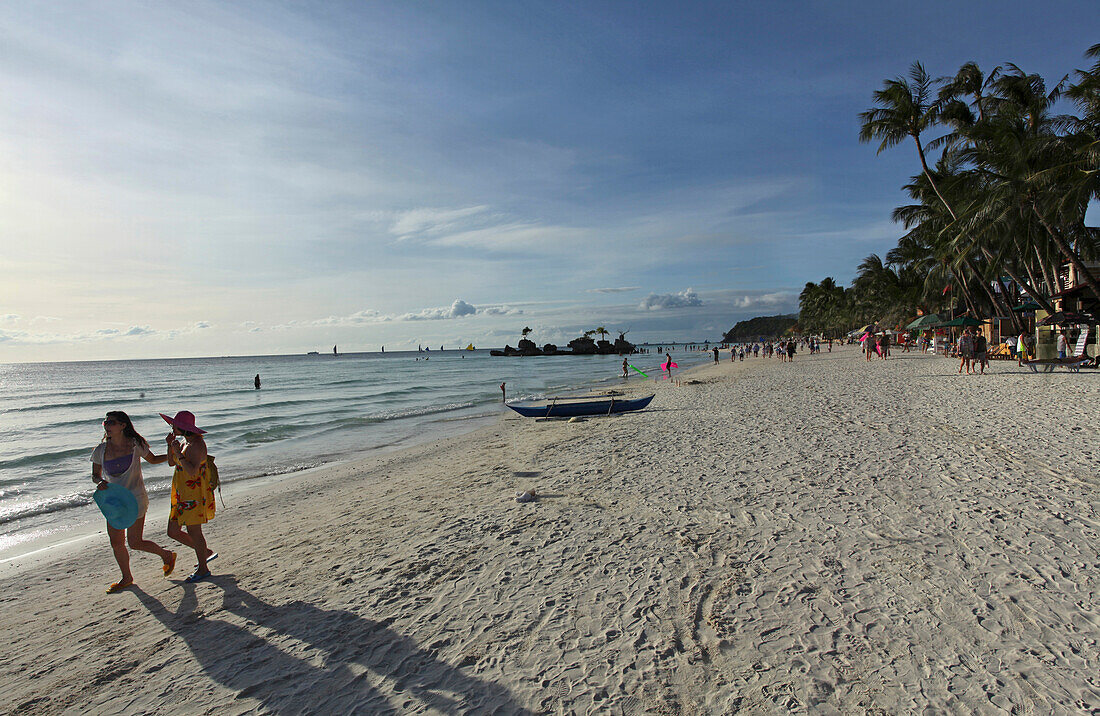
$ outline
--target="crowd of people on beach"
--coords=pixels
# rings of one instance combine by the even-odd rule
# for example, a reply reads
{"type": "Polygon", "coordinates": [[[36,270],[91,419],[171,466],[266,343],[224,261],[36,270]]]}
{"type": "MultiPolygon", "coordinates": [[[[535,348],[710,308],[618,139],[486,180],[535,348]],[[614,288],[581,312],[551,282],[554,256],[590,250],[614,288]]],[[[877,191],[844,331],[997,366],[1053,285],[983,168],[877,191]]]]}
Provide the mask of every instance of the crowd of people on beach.
{"type": "Polygon", "coordinates": [[[123,411],[109,411],[102,422],[103,436],[91,454],[92,480],[101,492],[121,485],[136,499],[136,517],[132,513],[121,519],[132,520],[126,527],[115,527],[108,519],[107,534],[122,577],[107,588],[107,593],[117,593],[134,584],[127,547],[161,557],[163,576],[169,577],[175,570],[177,554],[144,537],[144,529],[149,503],[141,469],[142,459],[151,464],[167,463],[173,467],[170,508],[167,524],[167,536],[193,550],[197,561],[193,571],[184,581],[191,584],[210,577],[209,563],[219,555],[207,545],[202,526],[215,516],[215,495],[211,484],[212,460],[203,436],[206,431],[196,427],[194,414],[181,410],[174,416],[159,414],[172,428],[165,438],[166,453],[154,454],[148,441],[136,430],[130,417],[123,411]]]}

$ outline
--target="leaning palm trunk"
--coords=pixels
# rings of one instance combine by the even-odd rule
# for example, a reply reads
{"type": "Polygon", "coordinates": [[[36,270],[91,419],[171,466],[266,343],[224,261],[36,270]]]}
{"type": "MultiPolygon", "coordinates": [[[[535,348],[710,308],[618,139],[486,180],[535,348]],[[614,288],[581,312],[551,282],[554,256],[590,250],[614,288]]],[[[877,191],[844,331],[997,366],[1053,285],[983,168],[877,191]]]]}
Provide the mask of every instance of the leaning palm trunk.
{"type": "MultiPolygon", "coordinates": [[[[966,256],[963,260],[967,271],[976,278],[990,302],[995,311],[999,311],[1003,309],[1002,303],[987,281],[983,280],[977,268],[970,257],[966,256]]],[[[975,313],[974,316],[977,318],[979,314],[975,313]]]]}
{"type": "Polygon", "coordinates": [[[1045,296],[1034,287],[1034,277],[1029,269],[1027,269],[1030,281],[1025,281],[1010,267],[1006,263],[1005,271],[1027,294],[1031,298],[1050,314],[1054,312],[1053,307],[1045,296]]]}
{"type": "Polygon", "coordinates": [[[927,164],[923,148],[918,137],[914,135],[914,139],[917,147],[919,158],[923,171],[933,190],[951,216],[953,221],[958,219],[951,206],[943,196],[932,176],[927,164]]]}
{"type": "Polygon", "coordinates": [[[1007,316],[1011,321],[1014,329],[1014,333],[1019,333],[1022,329],[1022,325],[1016,312],[1012,310],[1011,306],[1007,305],[1008,288],[1006,284],[998,277],[997,284],[1000,289],[1000,296],[1005,299],[1003,307],[999,307],[999,310],[1005,310],[1007,316]]]}
{"type": "Polygon", "coordinates": [[[1038,263],[1043,274],[1043,279],[1048,294],[1052,294],[1057,292],[1055,288],[1056,284],[1054,276],[1048,263],[1044,258],[1039,246],[1036,242],[1032,247],[1036,255],[1038,263]]]}
{"type": "Polygon", "coordinates": [[[967,311],[972,315],[976,317],[978,313],[975,302],[968,283],[967,274],[950,269],[951,274],[958,283],[961,291],[963,300],[967,307],[967,311]]]}
{"type": "MultiPolygon", "coordinates": [[[[1005,300],[1003,304],[995,301],[994,305],[1001,311],[1005,311],[1012,321],[1014,328],[1018,331],[1022,329],[1022,326],[1017,315],[1007,303],[1005,300]]],[[[1019,286],[1023,287],[1023,282],[1012,270],[1007,264],[1002,264],[1000,268],[1019,286]]],[[[981,249],[983,255],[991,265],[996,265],[995,257],[984,245],[981,249]]],[[[1001,288],[1000,297],[1007,297],[1007,287],[998,279],[998,284],[1001,288]]]]}
{"type": "Polygon", "coordinates": [[[1050,225],[1040,211],[1033,198],[1030,203],[1032,209],[1047,232],[1057,247],[1069,261],[1080,277],[1090,289],[1098,301],[1100,301],[1100,284],[1084,264],[1079,255],[1060,234],[1054,227],[1050,225]]]}

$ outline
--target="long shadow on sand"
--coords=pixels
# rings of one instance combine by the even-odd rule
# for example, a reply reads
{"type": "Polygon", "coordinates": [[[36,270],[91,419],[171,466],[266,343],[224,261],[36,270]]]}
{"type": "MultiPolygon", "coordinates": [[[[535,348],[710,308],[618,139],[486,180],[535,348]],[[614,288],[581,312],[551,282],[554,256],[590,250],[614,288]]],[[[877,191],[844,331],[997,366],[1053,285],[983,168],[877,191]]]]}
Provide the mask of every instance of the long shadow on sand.
{"type": "Polygon", "coordinates": [[[244,626],[197,612],[196,585],[184,585],[185,593],[177,612],[170,612],[160,601],[139,589],[133,590],[152,615],[184,640],[207,676],[237,693],[237,698],[258,699],[271,713],[354,713],[393,714],[410,712],[531,714],[517,703],[506,689],[473,677],[440,660],[413,640],[390,629],[386,623],[366,619],[347,611],[323,609],[299,600],[274,606],[241,589],[233,575],[216,575],[197,588],[218,587],[224,592],[222,608],[243,620],[244,626]],[[387,682],[392,693],[388,698],[376,686],[387,682]]]}

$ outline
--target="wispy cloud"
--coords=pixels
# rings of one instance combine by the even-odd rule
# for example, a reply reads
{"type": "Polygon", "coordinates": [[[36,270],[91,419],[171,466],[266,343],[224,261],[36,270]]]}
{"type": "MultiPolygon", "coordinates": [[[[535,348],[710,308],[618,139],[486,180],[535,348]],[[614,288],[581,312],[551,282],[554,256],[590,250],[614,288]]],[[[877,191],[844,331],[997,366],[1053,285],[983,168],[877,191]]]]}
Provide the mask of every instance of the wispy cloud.
{"type": "Polygon", "coordinates": [[[66,333],[57,332],[0,330],[0,341],[16,345],[42,345],[75,344],[93,342],[159,339],[171,340],[181,336],[188,335],[210,328],[211,324],[205,321],[199,321],[187,326],[173,329],[155,329],[147,325],[132,325],[125,328],[99,328],[88,331],[78,331],[66,333]]]}
{"type": "Polygon", "coordinates": [[[586,292],[606,294],[615,294],[635,291],[640,288],[636,286],[631,286],[629,287],[599,288],[589,289],[586,292]]]}
{"type": "Polygon", "coordinates": [[[441,235],[430,242],[435,245],[445,247],[455,247],[480,250],[490,252],[509,252],[522,250],[537,254],[557,254],[573,252],[578,244],[591,234],[587,230],[571,227],[517,222],[515,223],[503,223],[485,227],[441,235]]]}
{"type": "Polygon", "coordinates": [[[453,209],[421,208],[400,212],[390,228],[391,233],[403,240],[416,236],[432,236],[469,226],[471,218],[476,217],[484,220],[489,209],[487,205],[453,209]]]}

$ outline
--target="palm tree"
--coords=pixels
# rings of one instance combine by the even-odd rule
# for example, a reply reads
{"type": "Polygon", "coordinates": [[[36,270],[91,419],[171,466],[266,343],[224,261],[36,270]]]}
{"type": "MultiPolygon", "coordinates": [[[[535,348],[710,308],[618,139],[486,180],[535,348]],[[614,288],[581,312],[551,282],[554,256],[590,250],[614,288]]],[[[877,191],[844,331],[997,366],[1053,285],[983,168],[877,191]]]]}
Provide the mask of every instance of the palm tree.
{"type": "Polygon", "coordinates": [[[601,336],[601,340],[606,340],[606,336],[609,335],[609,331],[607,331],[605,327],[601,326],[595,329],[595,333],[601,336]]]}
{"type": "MultiPolygon", "coordinates": [[[[1085,53],[1093,65],[1048,87],[1044,79],[1009,62],[986,75],[975,63],[966,63],[952,76],[933,81],[917,62],[906,77],[887,81],[874,95],[875,107],[861,114],[860,141],[879,140],[878,151],[913,138],[922,170],[905,188],[916,203],[894,210],[894,218],[908,229],[884,261],[874,254],[865,259],[847,296],[849,316],[916,309],[928,311],[944,304],[945,285],[953,286],[974,316],[988,311],[1012,316],[1005,276],[1045,309],[1054,309],[1046,297],[1060,291],[1059,270],[1066,261],[1100,302],[1100,282],[1084,261],[1100,256],[1100,229],[1085,226],[1084,217],[1091,201],[1100,198],[1100,45],[1096,44],[1085,53]],[[1056,106],[1063,95],[1073,101],[1082,117],[1056,114],[1056,106]],[[928,141],[923,138],[936,126],[946,127],[948,133],[928,141]],[[943,150],[932,168],[926,150],[943,150]]],[[[801,322],[820,321],[827,304],[819,284],[808,284],[800,298],[801,322]]]]}
{"type": "Polygon", "coordinates": [[[1062,95],[1068,76],[1048,91],[1041,76],[1025,73],[1013,64],[1011,70],[995,82],[997,111],[990,121],[976,127],[973,133],[976,141],[961,154],[989,179],[991,191],[996,199],[1021,207],[1038,221],[1046,236],[1070,264],[1100,302],[1100,284],[1084,263],[1081,249],[1090,254],[1096,250],[1096,238],[1084,225],[1084,214],[1095,183],[1093,167],[1082,163],[1081,153],[1074,149],[1074,141],[1060,135],[1060,131],[1076,125],[1072,118],[1051,112],[1062,95]]]}
{"type": "Polygon", "coordinates": [[[937,122],[938,106],[931,98],[933,87],[936,83],[927,73],[921,63],[915,62],[910,69],[909,79],[901,78],[885,81],[883,89],[875,92],[873,96],[877,106],[860,114],[861,126],[859,138],[862,143],[878,139],[880,143],[877,153],[901,143],[909,137],[913,137],[924,174],[928,177],[934,191],[954,218],[954,213],[936,186],[927,163],[921,135],[937,122]]]}

